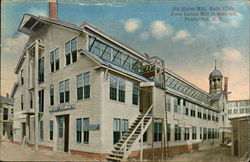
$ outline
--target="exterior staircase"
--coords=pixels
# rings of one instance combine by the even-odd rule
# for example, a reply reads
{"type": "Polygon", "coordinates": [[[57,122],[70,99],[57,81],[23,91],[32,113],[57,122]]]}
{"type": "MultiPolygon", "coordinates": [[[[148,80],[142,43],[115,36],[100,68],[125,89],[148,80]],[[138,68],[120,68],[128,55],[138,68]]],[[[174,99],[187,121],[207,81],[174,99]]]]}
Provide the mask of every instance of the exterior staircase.
{"type": "Polygon", "coordinates": [[[119,142],[114,145],[114,149],[112,151],[106,158],[107,161],[117,161],[126,160],[126,159],[132,151],[131,147],[132,149],[133,144],[138,143],[139,140],[142,139],[144,133],[152,122],[152,114],[150,114],[151,111],[153,107],[152,105],[145,114],[140,114],[134,122],[130,127],[126,133],[124,133],[119,141],[119,142]]]}

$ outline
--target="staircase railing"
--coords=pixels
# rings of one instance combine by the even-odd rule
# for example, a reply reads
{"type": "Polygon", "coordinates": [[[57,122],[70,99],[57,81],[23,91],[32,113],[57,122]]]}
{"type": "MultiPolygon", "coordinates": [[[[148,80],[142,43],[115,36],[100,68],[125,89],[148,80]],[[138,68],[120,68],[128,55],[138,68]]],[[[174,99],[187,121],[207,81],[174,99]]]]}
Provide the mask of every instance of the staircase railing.
{"type": "MultiPolygon", "coordinates": [[[[153,105],[150,106],[150,107],[144,115],[141,120],[134,129],[128,137],[124,142],[120,148],[121,151],[124,147],[124,155],[126,155],[127,150],[126,145],[127,147],[127,143],[130,139],[135,133],[136,131],[144,122],[145,117],[147,116],[152,109],[153,107],[153,105]]],[[[141,131],[143,131],[142,128],[141,131]]]]}

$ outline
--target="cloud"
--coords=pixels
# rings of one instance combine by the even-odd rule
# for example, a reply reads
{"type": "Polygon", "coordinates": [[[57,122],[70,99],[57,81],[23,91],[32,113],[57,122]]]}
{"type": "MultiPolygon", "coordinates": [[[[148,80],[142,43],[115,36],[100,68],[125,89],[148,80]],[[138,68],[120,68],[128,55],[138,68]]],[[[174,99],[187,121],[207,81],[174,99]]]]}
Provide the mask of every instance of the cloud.
{"type": "Polygon", "coordinates": [[[122,22],[124,25],[125,30],[128,32],[133,32],[140,28],[141,24],[141,21],[138,19],[129,19],[126,21],[122,21],[122,22]]]}
{"type": "Polygon", "coordinates": [[[28,39],[28,36],[27,36],[23,34],[20,34],[16,36],[17,37],[11,38],[6,39],[6,41],[4,43],[3,48],[3,52],[5,52],[9,54],[16,54],[21,53],[28,39]]]}
{"type": "Polygon", "coordinates": [[[212,54],[215,57],[224,61],[237,62],[241,61],[241,54],[238,50],[231,48],[224,48],[220,50],[219,51],[212,54]]]}
{"type": "Polygon", "coordinates": [[[140,39],[145,41],[146,39],[147,41],[150,35],[149,32],[144,32],[142,33],[141,33],[139,37],[140,39]]]}
{"type": "Polygon", "coordinates": [[[85,6],[104,6],[117,7],[121,7],[125,6],[125,3],[119,3],[115,2],[117,3],[113,2],[100,2],[98,3],[94,2],[91,2],[87,3],[77,3],[78,5],[85,6]]]}
{"type": "Polygon", "coordinates": [[[190,33],[186,30],[181,30],[177,32],[176,32],[175,36],[171,39],[174,41],[184,41],[184,44],[189,44],[193,43],[196,39],[197,38],[192,37],[190,33]]]}
{"type": "Polygon", "coordinates": [[[151,23],[151,32],[153,36],[157,39],[161,39],[171,34],[172,34],[173,30],[172,26],[167,24],[163,21],[155,21],[151,23]]]}
{"type": "Polygon", "coordinates": [[[40,15],[41,16],[46,16],[47,18],[48,14],[48,11],[42,9],[32,8],[28,10],[28,13],[36,16],[40,15]]]}

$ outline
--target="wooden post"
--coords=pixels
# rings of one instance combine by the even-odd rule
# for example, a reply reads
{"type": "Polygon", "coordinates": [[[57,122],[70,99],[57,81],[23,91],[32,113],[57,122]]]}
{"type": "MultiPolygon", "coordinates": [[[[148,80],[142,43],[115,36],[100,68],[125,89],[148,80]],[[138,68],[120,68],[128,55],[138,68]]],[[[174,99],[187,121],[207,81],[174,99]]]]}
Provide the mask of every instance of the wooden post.
{"type": "Polygon", "coordinates": [[[143,129],[144,131],[143,127],[144,123],[144,119],[143,118],[141,125],[141,137],[140,150],[140,161],[144,160],[143,159],[143,129]]]}

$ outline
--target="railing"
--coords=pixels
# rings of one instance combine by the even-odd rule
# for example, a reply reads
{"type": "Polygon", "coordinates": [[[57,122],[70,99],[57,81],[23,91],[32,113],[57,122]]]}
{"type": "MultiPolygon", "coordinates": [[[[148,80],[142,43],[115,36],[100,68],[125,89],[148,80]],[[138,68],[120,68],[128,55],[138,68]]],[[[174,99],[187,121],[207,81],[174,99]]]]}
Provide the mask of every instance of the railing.
{"type": "MultiPolygon", "coordinates": [[[[145,117],[149,114],[149,112],[152,110],[153,106],[152,104],[145,114],[141,120],[134,129],[125,141],[120,148],[121,151],[124,147],[124,155],[126,155],[127,150],[126,146],[127,148],[127,143],[130,139],[135,133],[135,132],[139,127],[140,126],[142,125],[143,126],[144,121],[145,117]]],[[[141,130],[142,132],[142,129],[141,130]]]]}
{"type": "Polygon", "coordinates": [[[241,160],[242,161],[248,161],[249,159],[248,153],[249,154],[247,151],[246,153],[241,160]]]}

